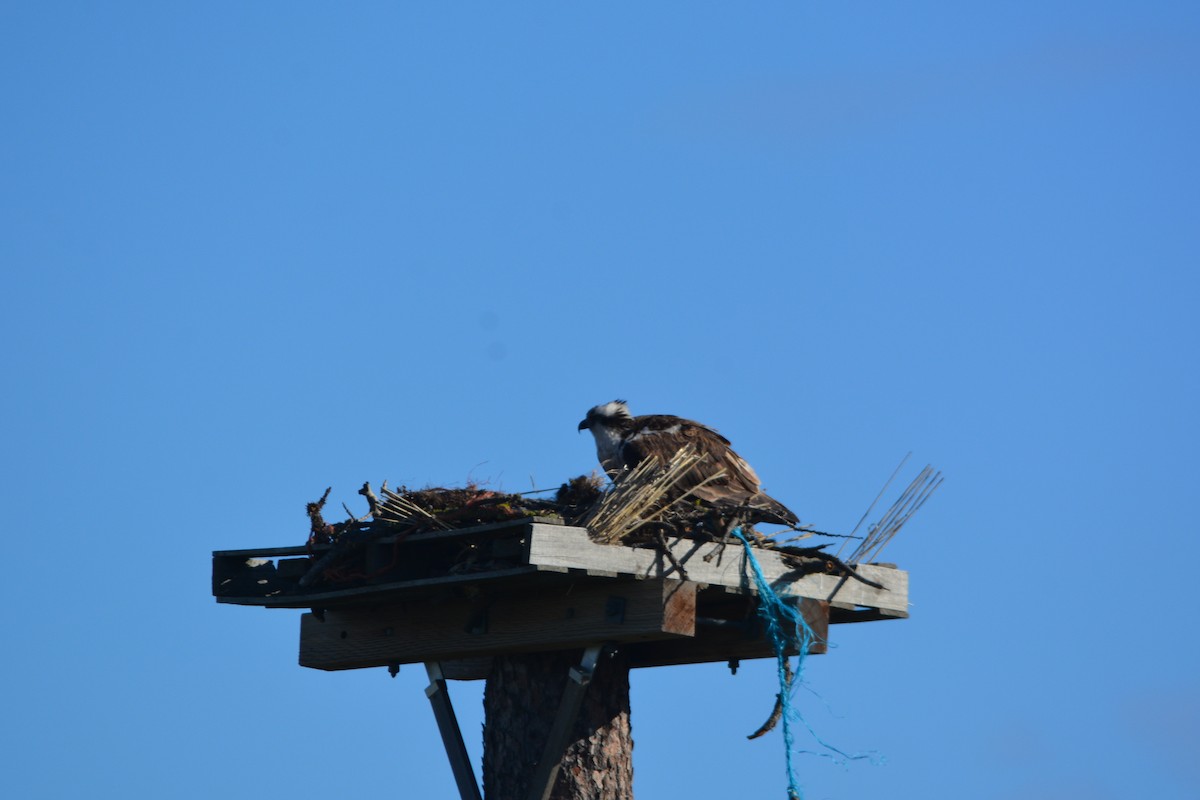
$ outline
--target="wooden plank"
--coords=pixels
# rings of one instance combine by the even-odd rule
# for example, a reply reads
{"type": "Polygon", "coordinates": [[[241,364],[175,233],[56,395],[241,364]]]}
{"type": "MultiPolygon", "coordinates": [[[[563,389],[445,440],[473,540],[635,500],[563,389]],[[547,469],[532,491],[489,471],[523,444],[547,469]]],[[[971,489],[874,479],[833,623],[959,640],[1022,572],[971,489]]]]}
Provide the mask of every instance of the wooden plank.
{"type": "MultiPolygon", "coordinates": [[[[752,626],[753,634],[733,628],[710,628],[699,624],[695,637],[677,640],[634,643],[628,647],[631,667],[638,668],[696,663],[723,662],[733,659],[744,660],[775,657],[773,646],[765,637],[760,626],[752,626]]],[[[818,600],[804,599],[799,602],[801,610],[816,638],[809,650],[810,654],[821,654],[827,651],[829,616],[828,604],[818,600]]]]}
{"type": "Polygon", "coordinates": [[[905,612],[883,609],[878,609],[866,607],[856,607],[844,608],[832,607],[830,613],[830,624],[841,624],[887,620],[892,619],[907,619],[909,615],[905,612]]]}
{"type": "MultiPolygon", "coordinates": [[[[484,535],[483,538],[490,538],[494,536],[502,536],[509,533],[522,533],[522,529],[526,528],[533,524],[537,524],[562,527],[563,523],[552,518],[542,517],[530,517],[512,520],[444,531],[431,531],[410,535],[405,538],[405,543],[436,541],[447,541],[484,535]]],[[[382,538],[382,542],[390,542],[395,536],[382,538]]]]}
{"type": "Polygon", "coordinates": [[[214,559],[212,579],[212,590],[214,595],[229,593],[264,594],[279,588],[282,584],[274,561],[261,558],[236,558],[214,559]]]}
{"type": "MultiPolygon", "coordinates": [[[[603,570],[646,577],[679,577],[670,561],[655,549],[598,544],[590,540],[586,529],[567,526],[546,526],[534,524],[530,533],[529,563],[541,569],[603,570]]],[[[883,585],[884,589],[876,589],[860,582],[825,574],[813,574],[796,579],[777,552],[755,548],[755,555],[768,581],[784,586],[787,594],[822,600],[835,599],[839,602],[907,613],[908,576],[905,571],[874,565],[862,565],[857,569],[863,576],[883,585]]],[[[727,546],[721,554],[719,544],[680,539],[669,543],[672,552],[686,570],[688,580],[737,588],[746,592],[754,592],[752,575],[741,544],[727,546]]]]}
{"type": "MultiPolygon", "coordinates": [[[[287,557],[309,555],[309,549],[307,545],[300,545],[296,546],[212,551],[213,559],[238,559],[287,557]]],[[[330,545],[313,545],[312,552],[321,552],[329,549],[330,545]]]]}
{"type": "MultiPolygon", "coordinates": [[[[442,531],[429,531],[405,536],[405,542],[411,543],[447,541],[474,536],[482,536],[486,538],[520,532],[531,524],[552,525],[563,525],[553,518],[543,517],[530,517],[442,531]]],[[[213,551],[213,558],[272,558],[308,555],[312,552],[322,553],[329,550],[333,546],[326,543],[312,546],[304,545],[264,548],[213,551]]],[[[399,534],[391,534],[372,541],[379,543],[392,543],[399,534]]]]}
{"type": "MultiPolygon", "coordinates": [[[[300,591],[296,581],[312,567],[310,558],[293,558],[309,554],[306,546],[220,551],[213,552],[213,594],[220,603],[302,608],[327,603],[343,603],[349,600],[371,601],[382,594],[398,593],[401,588],[418,590],[439,584],[461,582],[464,575],[474,576],[480,573],[458,573],[430,578],[417,577],[408,569],[398,571],[385,580],[348,588],[309,592],[300,591]]],[[[403,565],[421,565],[441,545],[460,548],[462,539],[491,542],[489,554],[492,559],[507,559],[524,568],[526,545],[531,523],[527,518],[454,530],[430,532],[408,536],[392,535],[361,543],[349,557],[361,561],[365,574],[371,574],[397,562],[397,539],[401,542],[403,565]]],[[[312,548],[318,554],[330,551],[327,544],[312,548]]],[[[514,574],[497,572],[497,577],[514,574]]]]}
{"type": "Polygon", "coordinates": [[[299,594],[281,594],[269,597],[245,596],[217,596],[218,603],[262,606],[272,608],[288,608],[335,607],[345,605],[360,605],[373,602],[395,601],[405,595],[423,592],[428,590],[496,582],[501,583],[518,578],[540,577],[540,572],[536,567],[522,566],[513,568],[474,573],[459,574],[391,583],[370,584],[351,588],[299,594]]]}
{"type": "Polygon", "coordinates": [[[378,608],[353,608],[326,611],[324,623],[310,613],[301,617],[300,665],[319,669],[336,670],[430,661],[446,661],[506,653],[569,649],[606,641],[625,642],[690,636],[695,634],[695,586],[686,582],[669,581],[593,581],[541,587],[535,592],[473,601],[463,600],[436,605],[415,603],[378,608]]]}
{"type": "MultiPolygon", "coordinates": [[[[629,654],[631,667],[640,668],[695,663],[726,662],[732,659],[745,660],[776,657],[773,648],[763,635],[755,615],[748,620],[751,624],[744,631],[733,628],[713,628],[697,624],[695,636],[624,644],[621,648],[629,654]]],[[[811,655],[826,653],[829,634],[830,610],[826,602],[805,599],[801,601],[801,609],[818,639],[809,650],[811,655]]],[[[491,671],[492,657],[471,658],[440,662],[445,675],[449,679],[464,681],[485,679],[491,671]]],[[[699,601],[702,612],[706,604],[699,601]]]]}
{"type": "MultiPolygon", "coordinates": [[[[662,580],[664,606],[663,617],[663,630],[676,633],[682,636],[691,637],[696,634],[697,604],[698,587],[694,582],[670,580],[662,580]]],[[[656,582],[646,582],[636,585],[652,588],[656,582]]],[[[640,588],[639,591],[646,591],[646,588],[640,588]]]]}
{"type": "Polygon", "coordinates": [[[281,577],[286,578],[298,579],[307,573],[313,564],[312,560],[308,558],[282,558],[275,562],[277,574],[281,577]]]}

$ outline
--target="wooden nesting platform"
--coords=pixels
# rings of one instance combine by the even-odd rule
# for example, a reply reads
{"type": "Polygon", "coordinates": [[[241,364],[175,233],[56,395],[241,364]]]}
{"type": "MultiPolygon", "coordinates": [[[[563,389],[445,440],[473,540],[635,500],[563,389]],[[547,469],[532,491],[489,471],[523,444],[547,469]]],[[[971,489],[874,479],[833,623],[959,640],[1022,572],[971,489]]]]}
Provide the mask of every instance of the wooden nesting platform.
{"type": "MultiPolygon", "coordinates": [[[[388,536],[357,546],[337,563],[340,589],[323,583],[301,588],[301,579],[330,546],[277,548],[213,552],[213,593],[218,602],[279,608],[310,608],[301,618],[300,665],[335,670],[440,661],[446,678],[485,678],[494,654],[562,650],[609,642],[628,652],[633,667],[773,657],[758,620],[752,573],[740,542],[726,546],[687,539],[670,540],[668,545],[686,576],[656,549],[596,544],[585,529],[542,521],[520,520],[457,530],[388,536]]],[[[755,556],[776,591],[793,596],[819,639],[810,652],[824,652],[829,624],[907,617],[907,573],[887,565],[861,565],[858,573],[886,587],[879,590],[856,581],[822,573],[800,576],[773,550],[755,548],[755,556]]]]}

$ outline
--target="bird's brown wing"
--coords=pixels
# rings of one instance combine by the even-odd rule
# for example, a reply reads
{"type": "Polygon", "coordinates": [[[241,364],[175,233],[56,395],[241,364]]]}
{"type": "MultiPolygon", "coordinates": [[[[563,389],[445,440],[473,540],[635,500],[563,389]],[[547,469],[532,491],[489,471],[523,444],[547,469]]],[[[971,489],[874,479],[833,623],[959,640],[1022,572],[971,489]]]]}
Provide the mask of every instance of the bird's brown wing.
{"type": "Polygon", "coordinates": [[[724,471],[725,475],[710,482],[697,491],[697,496],[703,499],[741,502],[759,492],[759,480],[752,468],[733,451],[728,440],[712,428],[678,417],[667,415],[653,415],[634,418],[634,426],[629,432],[621,452],[626,467],[631,468],[649,457],[656,457],[660,464],[665,464],[682,449],[690,446],[703,456],[703,460],[695,466],[680,486],[684,490],[692,488],[719,471],[724,471]]]}
{"type": "Polygon", "coordinates": [[[715,430],[699,423],[670,415],[648,415],[635,418],[621,451],[625,468],[632,468],[648,457],[656,457],[660,464],[665,464],[681,449],[690,445],[705,457],[677,486],[680,494],[692,489],[694,497],[712,504],[746,506],[762,512],[761,520],[794,524],[798,522],[796,515],[780,503],[762,492],[760,480],[751,466],[732,449],[728,440],[715,430]],[[717,471],[724,471],[724,476],[705,483],[717,471]]]}

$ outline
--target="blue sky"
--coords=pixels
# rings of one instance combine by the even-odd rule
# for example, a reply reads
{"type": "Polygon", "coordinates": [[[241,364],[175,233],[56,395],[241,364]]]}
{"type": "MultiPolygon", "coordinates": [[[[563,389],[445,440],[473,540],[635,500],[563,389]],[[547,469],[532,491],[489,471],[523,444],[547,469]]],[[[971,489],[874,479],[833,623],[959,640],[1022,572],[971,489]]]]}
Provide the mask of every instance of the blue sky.
{"type": "MultiPolygon", "coordinates": [[[[676,413],[716,425],[756,467],[770,492],[822,529],[849,530],[904,453],[945,470],[947,483],[886,552],[912,574],[912,619],[833,629],[834,651],[810,661],[803,710],[824,739],[880,762],[799,761],[806,797],[1196,798],[1200,668],[1190,576],[1200,551],[1189,518],[1197,477],[1198,331],[1200,10],[1190,3],[524,4],[45,4],[0,8],[0,314],[7,624],[0,731],[6,797],[324,797],[348,791],[454,797],[418,668],[325,674],[296,667],[297,613],[217,606],[209,595],[210,550],[303,542],[303,504],[332,484],[334,500],[354,502],[362,480],[421,485],[484,481],[509,490],[548,486],[595,467],[591,442],[574,428],[588,406],[621,396],[639,413],[676,413]]],[[[745,741],[772,703],[771,665],[755,662],[733,677],[720,665],[638,671],[632,681],[637,796],[784,796],[780,739],[745,741]]],[[[471,750],[478,757],[481,684],[455,684],[455,699],[471,750]]]]}

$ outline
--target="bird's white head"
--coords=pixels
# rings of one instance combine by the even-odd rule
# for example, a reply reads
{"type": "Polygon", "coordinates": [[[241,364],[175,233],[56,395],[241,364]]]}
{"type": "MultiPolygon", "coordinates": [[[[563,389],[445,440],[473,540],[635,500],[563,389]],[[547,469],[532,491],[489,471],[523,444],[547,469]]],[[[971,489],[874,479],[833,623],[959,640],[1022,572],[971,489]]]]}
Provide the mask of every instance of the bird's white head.
{"type": "Polygon", "coordinates": [[[589,410],[586,417],[578,424],[578,430],[589,429],[594,436],[598,460],[611,478],[622,468],[621,450],[623,437],[633,425],[633,419],[624,400],[616,400],[596,406],[589,410]]]}
{"type": "Polygon", "coordinates": [[[625,423],[631,421],[632,417],[624,400],[616,400],[593,407],[588,411],[586,417],[578,424],[578,430],[590,429],[595,433],[597,427],[612,428],[623,427],[625,423]]]}

